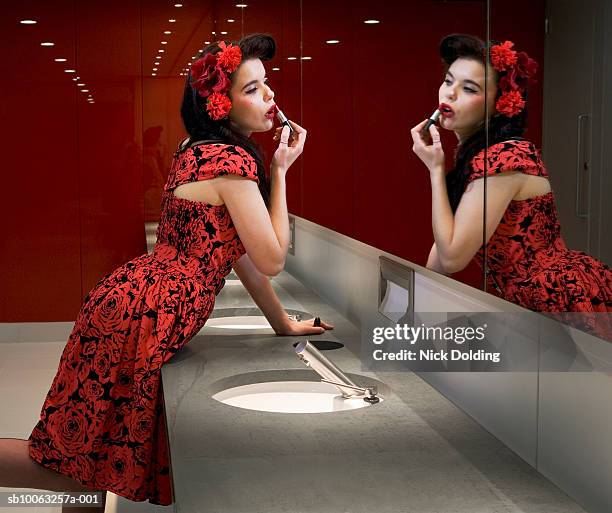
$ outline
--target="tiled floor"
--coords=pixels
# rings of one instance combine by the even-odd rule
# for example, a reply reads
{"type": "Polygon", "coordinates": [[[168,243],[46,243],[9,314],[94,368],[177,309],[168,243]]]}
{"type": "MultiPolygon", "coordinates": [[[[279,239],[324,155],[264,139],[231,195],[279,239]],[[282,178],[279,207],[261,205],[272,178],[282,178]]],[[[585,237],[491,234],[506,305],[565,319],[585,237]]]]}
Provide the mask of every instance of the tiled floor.
{"type": "MultiPolygon", "coordinates": [[[[26,439],[37,421],[44,398],[52,382],[65,341],[60,342],[28,343],[0,343],[0,438],[19,438],[26,439]]],[[[174,508],[156,506],[149,503],[136,503],[108,493],[105,513],[170,513],[174,508]]],[[[60,513],[60,508],[0,508],[0,513],[60,513]]],[[[0,491],[10,491],[5,488],[0,488],[0,491]]]]}

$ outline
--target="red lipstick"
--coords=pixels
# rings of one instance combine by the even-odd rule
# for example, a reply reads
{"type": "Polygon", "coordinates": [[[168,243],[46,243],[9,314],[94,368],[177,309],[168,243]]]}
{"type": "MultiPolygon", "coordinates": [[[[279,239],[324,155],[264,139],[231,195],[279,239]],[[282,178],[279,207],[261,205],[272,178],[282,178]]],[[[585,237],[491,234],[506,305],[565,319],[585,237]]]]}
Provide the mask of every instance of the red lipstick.
{"type": "Polygon", "coordinates": [[[454,112],[451,106],[445,103],[441,103],[439,107],[440,112],[441,110],[441,115],[446,118],[449,118],[454,116],[454,112]]]}

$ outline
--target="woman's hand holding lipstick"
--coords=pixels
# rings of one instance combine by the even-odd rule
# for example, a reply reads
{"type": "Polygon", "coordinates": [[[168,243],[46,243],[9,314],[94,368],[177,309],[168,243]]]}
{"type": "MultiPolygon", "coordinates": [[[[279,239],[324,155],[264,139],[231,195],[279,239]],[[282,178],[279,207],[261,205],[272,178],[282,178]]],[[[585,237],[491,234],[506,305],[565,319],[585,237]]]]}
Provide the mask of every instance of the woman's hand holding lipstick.
{"type": "Polygon", "coordinates": [[[287,171],[288,169],[299,156],[302,153],[307,134],[306,130],[292,121],[288,120],[293,130],[293,137],[290,138],[290,131],[288,126],[278,127],[273,138],[275,140],[280,140],[279,145],[272,159],[272,167],[287,171]]]}
{"type": "Polygon", "coordinates": [[[413,151],[424,163],[430,172],[440,172],[444,173],[445,165],[445,157],[443,148],[440,139],[440,134],[436,126],[432,124],[429,127],[429,137],[431,137],[431,142],[426,139],[426,134],[421,133],[429,120],[426,119],[411,129],[411,133],[413,140],[413,151]]]}

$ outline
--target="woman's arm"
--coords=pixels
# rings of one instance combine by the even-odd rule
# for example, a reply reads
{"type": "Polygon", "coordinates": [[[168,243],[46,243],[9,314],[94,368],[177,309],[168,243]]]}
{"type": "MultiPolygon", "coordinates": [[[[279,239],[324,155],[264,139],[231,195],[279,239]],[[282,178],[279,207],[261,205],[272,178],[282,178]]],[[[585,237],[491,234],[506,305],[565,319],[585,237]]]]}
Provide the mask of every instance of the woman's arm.
{"type": "Polygon", "coordinates": [[[291,121],[295,134],[290,145],[286,144],[289,139],[289,127],[283,129],[279,146],[273,158],[271,168],[271,189],[269,210],[267,209],[255,182],[235,175],[223,177],[214,185],[226,206],[240,238],[250,258],[259,271],[268,276],[277,275],[284,267],[285,259],[289,243],[289,231],[285,176],[290,166],[302,152],[307,131],[291,121]]]}
{"type": "Polygon", "coordinates": [[[270,282],[269,277],[259,272],[246,253],[239,260],[235,262],[233,268],[241,281],[257,305],[262,311],[276,333],[280,335],[293,335],[316,334],[322,333],[327,329],[332,329],[332,326],[322,322],[320,327],[313,325],[313,319],[309,320],[297,322],[290,319],[283,308],[270,282]]]}
{"type": "MultiPolygon", "coordinates": [[[[451,274],[460,271],[466,267],[483,243],[483,221],[485,211],[484,178],[478,179],[469,184],[461,199],[456,212],[453,214],[448,197],[445,173],[445,160],[438,130],[434,125],[429,128],[433,144],[427,144],[420,132],[426,121],[412,128],[413,150],[429,169],[432,192],[432,227],[434,236],[437,260],[443,272],[451,274]]],[[[520,189],[524,178],[520,172],[506,172],[499,175],[487,177],[486,216],[486,227],[484,239],[488,241],[498,225],[510,202],[520,189]]]]}
{"type": "Polygon", "coordinates": [[[427,268],[442,274],[447,274],[440,263],[435,242],[434,243],[430,251],[427,262],[426,266],[427,268]]]}

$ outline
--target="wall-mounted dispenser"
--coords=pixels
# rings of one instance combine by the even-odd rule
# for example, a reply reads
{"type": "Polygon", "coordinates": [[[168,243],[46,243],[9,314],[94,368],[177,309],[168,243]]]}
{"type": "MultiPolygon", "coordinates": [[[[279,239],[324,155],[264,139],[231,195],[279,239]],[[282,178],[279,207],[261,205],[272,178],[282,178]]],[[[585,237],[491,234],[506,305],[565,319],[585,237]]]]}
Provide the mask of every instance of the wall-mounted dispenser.
{"type": "Polygon", "coordinates": [[[385,317],[397,323],[400,322],[412,323],[414,316],[414,270],[383,256],[379,256],[379,266],[380,270],[379,281],[378,311],[385,317]]]}

